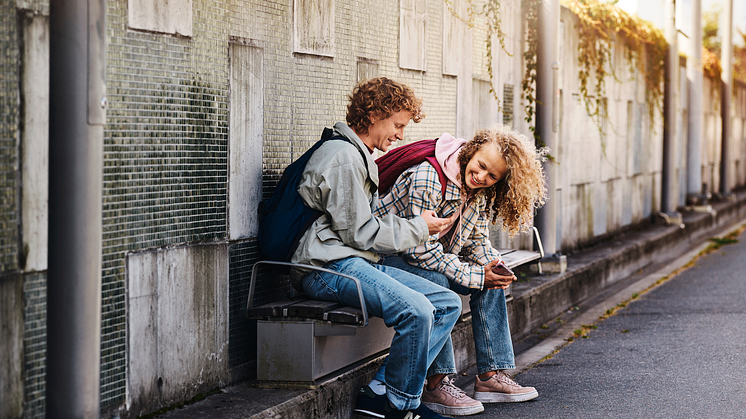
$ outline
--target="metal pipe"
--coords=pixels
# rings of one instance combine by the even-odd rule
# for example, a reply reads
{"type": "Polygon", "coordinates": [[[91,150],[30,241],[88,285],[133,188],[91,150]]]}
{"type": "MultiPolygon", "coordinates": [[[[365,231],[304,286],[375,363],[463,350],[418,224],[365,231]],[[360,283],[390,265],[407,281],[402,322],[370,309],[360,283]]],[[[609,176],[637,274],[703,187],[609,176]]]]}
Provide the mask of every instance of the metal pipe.
{"type": "Polygon", "coordinates": [[[732,79],[733,62],[732,33],[732,13],[733,5],[732,0],[725,0],[725,5],[723,13],[723,33],[721,53],[721,62],[722,66],[721,81],[721,102],[722,136],[721,154],[720,165],[720,185],[719,192],[721,196],[725,196],[730,195],[729,177],[730,149],[731,125],[731,119],[730,115],[733,80],[732,79]]]}
{"type": "Polygon", "coordinates": [[[49,172],[49,207],[47,318],[46,412],[46,418],[98,418],[100,410],[101,283],[102,225],[102,151],[105,116],[105,0],[50,0],[49,172]]]}
{"type": "Polygon", "coordinates": [[[687,204],[705,204],[707,199],[702,193],[702,180],[701,171],[703,150],[701,144],[703,131],[702,126],[703,74],[702,51],[701,0],[692,0],[692,13],[693,17],[692,26],[692,34],[689,38],[691,43],[690,59],[687,68],[687,74],[689,91],[688,112],[687,173],[687,204]]]}
{"type": "Polygon", "coordinates": [[[661,212],[671,215],[676,209],[676,191],[674,190],[675,158],[673,151],[673,146],[675,139],[676,113],[676,96],[678,68],[679,59],[677,41],[677,32],[675,24],[675,0],[666,0],[665,13],[665,29],[664,33],[668,46],[665,62],[664,122],[662,174],[661,189],[661,212]]]}
{"type": "MultiPolygon", "coordinates": [[[[539,6],[538,23],[537,71],[536,90],[537,94],[536,109],[536,134],[554,154],[558,151],[554,149],[557,135],[553,127],[553,105],[556,101],[555,97],[558,87],[554,85],[555,77],[554,65],[558,67],[559,55],[559,31],[560,9],[559,0],[542,0],[539,6]]],[[[543,239],[544,250],[548,256],[557,253],[557,206],[556,197],[557,182],[556,175],[557,171],[556,162],[548,160],[543,164],[547,180],[547,200],[545,205],[537,211],[535,222],[543,239]]]]}

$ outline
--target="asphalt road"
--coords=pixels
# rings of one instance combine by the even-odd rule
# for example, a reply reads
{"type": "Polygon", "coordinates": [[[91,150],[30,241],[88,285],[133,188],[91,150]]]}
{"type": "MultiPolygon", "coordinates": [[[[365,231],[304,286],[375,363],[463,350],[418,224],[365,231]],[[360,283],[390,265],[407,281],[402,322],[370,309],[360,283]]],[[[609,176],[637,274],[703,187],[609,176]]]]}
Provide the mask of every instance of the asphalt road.
{"type": "Polygon", "coordinates": [[[564,347],[551,358],[521,372],[515,379],[522,384],[536,387],[540,397],[530,402],[507,404],[486,404],[485,412],[473,418],[746,418],[746,234],[740,234],[738,243],[725,245],[713,252],[698,259],[695,265],[639,297],[607,319],[596,323],[597,329],[591,329],[586,338],[579,338],[564,347]]]}

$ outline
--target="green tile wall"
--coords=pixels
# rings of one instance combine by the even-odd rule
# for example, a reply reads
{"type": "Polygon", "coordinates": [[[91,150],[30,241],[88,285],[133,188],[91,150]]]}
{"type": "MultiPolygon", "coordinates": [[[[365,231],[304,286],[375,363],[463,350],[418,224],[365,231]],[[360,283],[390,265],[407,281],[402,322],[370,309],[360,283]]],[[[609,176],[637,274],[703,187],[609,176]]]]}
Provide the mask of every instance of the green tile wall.
{"type": "MultiPolygon", "coordinates": [[[[256,360],[256,321],[247,319],[245,313],[249,289],[251,271],[253,264],[258,258],[258,249],[256,239],[229,246],[229,365],[234,368],[256,360]]],[[[256,372],[253,368],[249,373],[255,377],[256,372]]]]}
{"type": "Polygon", "coordinates": [[[46,272],[24,275],[25,316],[24,333],[25,384],[24,418],[43,418],[45,414],[45,398],[46,342],[46,272]]]}
{"type": "Polygon", "coordinates": [[[18,169],[19,151],[17,141],[18,132],[19,68],[19,50],[17,16],[14,2],[4,1],[0,3],[0,115],[0,183],[0,274],[18,269],[19,209],[19,186],[20,178],[18,169]]]}
{"type": "Polygon", "coordinates": [[[101,402],[103,408],[120,405],[125,401],[126,381],[126,363],[125,256],[127,252],[182,243],[225,239],[226,233],[226,192],[228,160],[228,108],[227,25],[220,9],[210,1],[194,1],[194,37],[188,38],[132,31],[127,28],[127,1],[108,1],[107,26],[108,41],[107,90],[110,105],[107,116],[104,145],[102,320],[101,402]]]}

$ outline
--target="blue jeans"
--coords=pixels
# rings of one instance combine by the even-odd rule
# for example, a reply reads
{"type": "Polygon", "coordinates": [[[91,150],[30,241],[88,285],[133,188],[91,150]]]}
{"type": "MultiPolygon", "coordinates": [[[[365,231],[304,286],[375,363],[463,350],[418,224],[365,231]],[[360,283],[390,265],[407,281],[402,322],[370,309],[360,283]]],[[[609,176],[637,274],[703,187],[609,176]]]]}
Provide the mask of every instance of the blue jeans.
{"type": "MultiPolygon", "coordinates": [[[[514,354],[508,319],[504,290],[500,289],[477,290],[468,288],[448,280],[446,276],[438,272],[424,269],[410,265],[402,256],[385,256],[380,263],[385,265],[398,268],[422,277],[437,284],[448,288],[462,295],[470,295],[470,305],[472,316],[472,328],[476,351],[477,369],[479,374],[499,370],[515,368],[514,354]]],[[[452,342],[449,336],[448,340],[428,371],[427,377],[437,374],[450,374],[456,371],[452,342]]],[[[382,381],[383,374],[375,377],[382,381]]]]}
{"type": "MultiPolygon", "coordinates": [[[[372,263],[359,257],[352,257],[325,264],[327,269],[350,275],[360,280],[367,309],[369,315],[382,318],[388,327],[393,327],[396,332],[391,344],[385,381],[387,385],[387,395],[392,404],[399,410],[418,408],[428,367],[450,339],[451,330],[461,313],[461,300],[455,293],[415,275],[395,268],[372,263]]],[[[302,278],[301,284],[305,292],[312,298],[329,301],[336,301],[349,306],[360,307],[357,289],[353,281],[336,275],[319,272],[312,272],[302,278]]]]}

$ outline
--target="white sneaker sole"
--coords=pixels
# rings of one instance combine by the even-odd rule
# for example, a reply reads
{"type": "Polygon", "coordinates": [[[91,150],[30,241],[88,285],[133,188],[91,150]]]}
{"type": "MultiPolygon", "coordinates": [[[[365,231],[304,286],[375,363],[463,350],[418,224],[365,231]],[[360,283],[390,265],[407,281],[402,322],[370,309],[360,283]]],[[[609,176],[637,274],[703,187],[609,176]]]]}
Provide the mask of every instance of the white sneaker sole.
{"type": "Polygon", "coordinates": [[[431,410],[441,415],[445,415],[450,416],[450,415],[463,416],[471,415],[483,412],[485,407],[481,405],[470,407],[453,407],[440,404],[436,403],[426,402],[421,403],[431,410]]]}
{"type": "Polygon", "coordinates": [[[511,394],[491,392],[474,392],[474,399],[484,403],[500,403],[521,402],[531,400],[538,397],[538,391],[533,391],[533,392],[518,394],[511,394]]]}
{"type": "Polygon", "coordinates": [[[353,412],[360,415],[364,415],[364,416],[377,418],[384,419],[385,417],[386,416],[380,413],[364,409],[360,409],[356,408],[352,410],[354,411],[353,412]]]}

